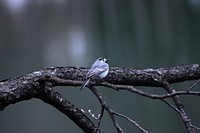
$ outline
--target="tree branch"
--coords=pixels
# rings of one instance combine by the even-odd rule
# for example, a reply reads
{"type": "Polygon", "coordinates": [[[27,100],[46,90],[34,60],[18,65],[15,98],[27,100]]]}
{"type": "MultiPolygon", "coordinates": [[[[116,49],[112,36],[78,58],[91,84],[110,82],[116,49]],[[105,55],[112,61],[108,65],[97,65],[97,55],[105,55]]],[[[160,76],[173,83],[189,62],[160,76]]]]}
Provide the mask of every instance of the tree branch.
{"type": "MultiPolygon", "coordinates": [[[[181,101],[180,97],[177,95],[173,96],[172,97],[172,98],[176,106],[179,111],[179,115],[180,115],[182,119],[184,124],[185,124],[186,128],[188,131],[188,133],[194,133],[195,131],[193,127],[190,125],[192,125],[191,120],[186,112],[185,108],[181,101]]],[[[169,93],[173,93],[177,92],[169,85],[170,84],[164,81],[163,84],[163,88],[169,93]]]]}
{"type": "MultiPolygon", "coordinates": [[[[112,108],[108,106],[106,102],[104,100],[102,96],[97,90],[95,87],[90,87],[91,90],[95,95],[98,99],[100,103],[103,107],[109,114],[114,124],[114,125],[116,128],[118,132],[119,133],[124,133],[123,129],[121,128],[115,119],[115,115],[126,119],[127,120],[137,127],[142,133],[149,133],[144,129],[135,121],[134,121],[128,117],[122,114],[116,112],[112,110],[112,108]]],[[[102,116],[102,113],[101,114],[102,116]]]]}
{"type": "MultiPolygon", "coordinates": [[[[53,106],[59,110],[67,116],[77,124],[83,131],[88,132],[101,132],[99,128],[99,123],[97,126],[81,111],[72,104],[66,99],[62,97],[59,93],[53,91],[52,87],[59,86],[81,86],[88,69],[84,68],[66,67],[52,67],[39,70],[24,76],[8,79],[0,81],[0,111],[4,110],[8,105],[16,103],[24,100],[28,100],[32,98],[37,98],[53,106]]],[[[176,91],[170,87],[170,84],[191,80],[196,80],[200,79],[200,64],[193,64],[191,65],[183,65],[174,67],[170,67],[155,69],[150,69],[138,70],[123,68],[111,68],[107,77],[102,80],[93,78],[88,86],[88,87],[97,86],[103,86],[112,88],[116,90],[126,90],[150,98],[162,100],[166,98],[172,98],[178,110],[181,117],[184,116],[183,121],[189,133],[195,133],[194,128],[198,129],[197,127],[193,126],[190,120],[180,99],[179,95],[194,95],[199,96],[200,92],[195,91],[191,91],[200,81],[198,81],[186,91],[176,91]],[[133,86],[148,86],[161,87],[165,89],[168,93],[162,95],[150,94],[137,89],[133,88],[133,86]]],[[[117,115],[126,119],[131,122],[131,120],[126,116],[121,114],[117,115]]],[[[120,125],[115,127],[121,132],[120,125]]]]}
{"type": "Polygon", "coordinates": [[[86,116],[83,114],[84,113],[72,104],[66,99],[61,96],[58,92],[54,92],[52,88],[47,85],[44,85],[42,89],[42,86],[41,89],[42,91],[35,97],[40,99],[46,103],[47,103],[55,107],[56,108],[68,117],[81,128],[84,132],[93,133],[101,133],[100,129],[94,125],[92,121],[86,116]]]}

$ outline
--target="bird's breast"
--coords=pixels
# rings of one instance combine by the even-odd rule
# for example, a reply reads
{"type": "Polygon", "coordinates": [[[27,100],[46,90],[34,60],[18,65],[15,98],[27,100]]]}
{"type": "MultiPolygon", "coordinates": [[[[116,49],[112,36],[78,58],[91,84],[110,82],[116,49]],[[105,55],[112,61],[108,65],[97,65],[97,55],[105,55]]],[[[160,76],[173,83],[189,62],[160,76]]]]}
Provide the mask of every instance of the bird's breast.
{"type": "Polygon", "coordinates": [[[100,78],[102,78],[106,77],[108,73],[108,68],[106,71],[100,74],[99,75],[100,78]]]}

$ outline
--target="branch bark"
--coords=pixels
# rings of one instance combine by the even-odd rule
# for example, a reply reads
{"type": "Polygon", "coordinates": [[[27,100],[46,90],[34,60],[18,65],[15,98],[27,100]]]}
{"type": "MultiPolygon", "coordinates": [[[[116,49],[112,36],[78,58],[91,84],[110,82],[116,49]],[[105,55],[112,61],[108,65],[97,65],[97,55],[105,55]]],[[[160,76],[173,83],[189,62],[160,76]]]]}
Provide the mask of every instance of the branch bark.
{"type": "MultiPolygon", "coordinates": [[[[8,105],[16,103],[24,100],[28,100],[32,98],[37,98],[53,106],[59,110],[67,116],[72,120],[85,132],[101,132],[99,128],[81,111],[72,104],[66,99],[62,97],[59,93],[53,91],[51,88],[57,86],[80,86],[88,70],[87,68],[65,67],[52,67],[42,69],[21,77],[12,78],[0,81],[0,111],[4,110],[8,105]]],[[[129,87],[136,86],[147,86],[162,87],[166,89],[167,93],[164,98],[172,97],[178,110],[182,113],[181,118],[183,114],[187,119],[183,120],[189,133],[195,132],[192,123],[188,123],[189,117],[186,112],[180,99],[177,95],[182,94],[187,94],[191,93],[190,90],[186,92],[177,92],[168,86],[167,88],[165,83],[170,84],[191,80],[196,80],[200,79],[200,64],[194,64],[190,65],[182,65],[173,67],[169,67],[156,69],[150,69],[138,70],[123,68],[111,68],[107,77],[102,80],[96,78],[91,80],[90,86],[104,86],[119,90],[121,89],[129,91],[140,94],[140,91],[135,91],[129,87]]],[[[149,98],[153,97],[156,99],[165,99],[161,96],[149,95],[149,98]]],[[[143,96],[147,95],[144,92],[143,96]]]]}

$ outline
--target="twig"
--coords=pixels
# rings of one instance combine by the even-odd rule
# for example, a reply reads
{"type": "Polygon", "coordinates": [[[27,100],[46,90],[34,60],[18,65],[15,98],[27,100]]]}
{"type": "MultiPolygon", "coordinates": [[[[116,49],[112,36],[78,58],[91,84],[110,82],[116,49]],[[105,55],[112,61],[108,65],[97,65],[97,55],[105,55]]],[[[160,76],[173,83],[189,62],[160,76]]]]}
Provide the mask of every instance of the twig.
{"type": "MultiPolygon", "coordinates": [[[[183,115],[182,114],[176,107],[164,99],[161,100],[167,104],[167,105],[173,109],[182,116],[183,120],[185,116],[183,115]]],[[[197,130],[200,130],[200,128],[191,124],[190,125],[190,126],[197,130]]],[[[191,121],[190,118],[189,121],[191,121]]]]}
{"type": "Polygon", "coordinates": [[[88,114],[93,118],[96,120],[99,120],[100,116],[100,114],[97,115],[99,116],[95,116],[94,112],[93,114],[91,110],[86,111],[82,109],[81,110],[82,112],[86,114],[88,114]]]}
{"type": "Polygon", "coordinates": [[[115,118],[114,114],[115,115],[116,115],[126,119],[127,120],[137,127],[142,133],[149,133],[144,129],[135,121],[134,121],[128,117],[122,114],[116,112],[111,109],[106,103],[103,99],[101,95],[97,90],[95,87],[90,86],[90,89],[95,95],[98,99],[101,104],[106,110],[109,114],[114,124],[114,125],[116,128],[118,132],[118,133],[122,133],[124,132],[123,130],[116,121],[115,118]]]}
{"type": "Polygon", "coordinates": [[[141,90],[137,89],[132,86],[122,85],[116,85],[108,83],[103,83],[102,82],[103,86],[110,87],[114,89],[119,91],[122,90],[130,91],[130,92],[138,94],[142,96],[143,96],[153,99],[164,99],[172,97],[178,95],[193,95],[200,96],[200,92],[194,91],[177,91],[172,93],[162,94],[159,95],[155,94],[147,93],[141,90]]]}
{"type": "Polygon", "coordinates": [[[130,122],[134,125],[143,133],[149,133],[147,131],[140,126],[137,122],[122,114],[115,112],[114,113],[114,114],[120,117],[124,118],[130,122]]]}
{"type": "Polygon", "coordinates": [[[98,99],[100,103],[105,109],[109,114],[111,118],[111,120],[112,120],[114,125],[116,128],[118,133],[124,133],[123,129],[121,128],[117,122],[116,123],[115,117],[113,112],[114,112],[106,103],[103,99],[102,95],[98,92],[96,88],[92,86],[89,87],[90,89],[95,95],[98,99]]]}
{"type": "Polygon", "coordinates": [[[168,105],[170,107],[180,114],[182,113],[173,105],[166,100],[164,99],[161,100],[168,105]]]}
{"type": "Polygon", "coordinates": [[[200,79],[196,81],[187,91],[188,92],[192,90],[200,81],[200,79]]]}
{"type": "Polygon", "coordinates": [[[193,125],[191,125],[194,129],[199,130],[200,130],[200,128],[193,125]]]}
{"type": "Polygon", "coordinates": [[[101,121],[103,117],[105,108],[101,105],[101,110],[100,117],[99,117],[97,126],[99,129],[101,122],[101,121]]]}
{"type": "Polygon", "coordinates": [[[101,123],[101,121],[103,117],[104,112],[104,108],[102,105],[101,113],[97,115],[99,116],[95,117],[95,116],[92,112],[91,114],[91,110],[86,111],[82,109],[81,110],[82,112],[88,114],[93,118],[96,120],[98,120],[97,124],[97,128],[99,128],[101,123]]]}

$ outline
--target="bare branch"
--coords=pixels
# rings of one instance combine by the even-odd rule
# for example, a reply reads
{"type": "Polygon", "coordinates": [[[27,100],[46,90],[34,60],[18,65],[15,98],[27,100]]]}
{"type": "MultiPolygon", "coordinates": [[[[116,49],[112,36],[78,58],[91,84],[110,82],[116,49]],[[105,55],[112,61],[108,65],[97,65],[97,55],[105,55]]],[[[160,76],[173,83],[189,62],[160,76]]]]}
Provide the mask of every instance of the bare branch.
{"type": "Polygon", "coordinates": [[[192,90],[200,81],[200,79],[196,81],[187,91],[188,92],[192,90]]]}
{"type": "Polygon", "coordinates": [[[101,111],[100,116],[98,122],[98,126],[97,126],[99,129],[101,122],[101,121],[103,117],[105,108],[102,106],[101,107],[101,111]]]}
{"type": "MultiPolygon", "coordinates": [[[[167,104],[167,105],[173,109],[182,116],[183,120],[185,116],[183,115],[182,114],[176,107],[164,99],[161,100],[167,104]]],[[[199,128],[195,126],[190,123],[190,126],[195,129],[198,130],[200,130],[200,128],[199,128]]]]}
{"type": "Polygon", "coordinates": [[[111,120],[112,120],[114,125],[116,128],[118,133],[124,133],[124,132],[117,122],[116,121],[114,116],[113,111],[106,103],[103,99],[102,95],[97,91],[95,87],[91,86],[90,85],[90,89],[95,95],[98,99],[103,108],[105,108],[105,109],[109,114],[111,118],[111,120]]]}
{"type": "Polygon", "coordinates": [[[85,132],[97,133],[101,133],[100,129],[94,125],[92,121],[86,116],[85,116],[83,112],[77,108],[66,99],[59,94],[58,92],[54,92],[52,88],[48,85],[43,85],[43,87],[41,89],[42,91],[36,95],[36,98],[38,98],[47,103],[55,107],[56,108],[68,117],[75,123],[85,132]]]}
{"type": "MultiPolygon", "coordinates": [[[[64,98],[58,93],[53,91],[51,87],[60,86],[81,86],[88,69],[84,68],[66,67],[52,67],[39,70],[24,76],[8,79],[0,81],[0,111],[4,110],[8,105],[16,103],[24,100],[28,100],[32,98],[38,98],[49,104],[50,104],[59,110],[71,119],[84,131],[96,132],[100,132],[99,127],[102,118],[104,113],[104,109],[108,112],[118,132],[123,132],[122,128],[118,124],[115,119],[115,117],[118,113],[114,112],[105,102],[100,94],[93,92],[97,97],[101,104],[102,108],[99,120],[97,126],[94,125],[87,116],[72,104],[64,98]]],[[[184,65],[173,67],[162,68],[156,69],[148,69],[138,70],[123,68],[111,68],[107,77],[102,80],[96,78],[91,79],[90,85],[86,87],[97,86],[104,86],[118,90],[124,90],[144,96],[149,98],[163,100],[167,98],[172,98],[179,113],[189,133],[193,133],[194,129],[198,129],[198,127],[193,126],[183,105],[181,101],[179,96],[184,95],[193,95],[200,96],[200,91],[191,91],[200,81],[200,64],[193,64],[191,65],[184,65]],[[167,91],[166,94],[160,95],[154,94],[150,94],[137,89],[132,86],[143,86],[162,87],[167,91]],[[198,80],[195,84],[185,91],[176,91],[170,87],[170,84],[186,81],[190,80],[198,80]]],[[[132,120],[119,114],[118,116],[120,116],[126,119],[136,126],[142,131],[138,125],[132,120]]]]}
{"type": "Polygon", "coordinates": [[[143,133],[149,133],[147,131],[140,126],[137,122],[126,116],[122,114],[115,112],[114,113],[114,114],[123,118],[124,118],[130,122],[134,125],[143,133]]]}
{"type": "MultiPolygon", "coordinates": [[[[185,125],[187,129],[188,133],[195,133],[195,131],[193,127],[190,125],[192,125],[191,120],[186,112],[186,111],[183,104],[182,103],[180,98],[177,94],[176,96],[173,96],[172,98],[176,106],[179,111],[180,117],[181,115],[182,120],[185,125]]],[[[168,82],[163,81],[163,88],[169,93],[174,93],[177,92],[173,89],[171,87],[168,82]]]]}
{"type": "Polygon", "coordinates": [[[173,105],[166,100],[164,99],[161,100],[174,110],[180,114],[182,113],[173,105]]]}
{"type": "Polygon", "coordinates": [[[154,99],[163,99],[170,98],[177,95],[193,95],[200,96],[200,92],[194,91],[177,91],[172,93],[160,94],[159,95],[155,94],[147,93],[141,90],[137,89],[136,88],[132,86],[122,85],[115,85],[108,83],[104,82],[106,83],[102,83],[102,85],[108,87],[113,88],[113,89],[118,91],[122,90],[129,91],[133,93],[139,94],[139,95],[154,99]]]}
{"type": "Polygon", "coordinates": [[[142,133],[149,133],[144,129],[135,121],[134,121],[128,117],[122,114],[116,112],[111,109],[106,103],[103,99],[102,95],[99,93],[95,87],[90,86],[91,91],[93,92],[98,99],[100,103],[105,109],[109,114],[112,120],[114,125],[116,128],[118,132],[118,133],[122,133],[124,132],[117,122],[116,122],[114,114],[115,115],[116,115],[126,119],[127,120],[137,127],[142,133]]]}

